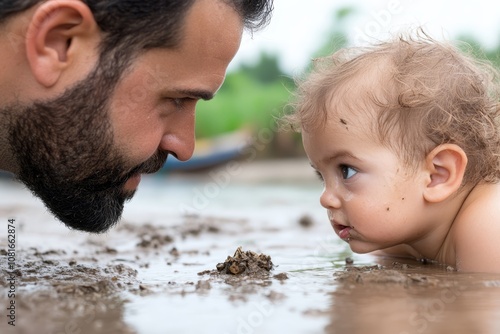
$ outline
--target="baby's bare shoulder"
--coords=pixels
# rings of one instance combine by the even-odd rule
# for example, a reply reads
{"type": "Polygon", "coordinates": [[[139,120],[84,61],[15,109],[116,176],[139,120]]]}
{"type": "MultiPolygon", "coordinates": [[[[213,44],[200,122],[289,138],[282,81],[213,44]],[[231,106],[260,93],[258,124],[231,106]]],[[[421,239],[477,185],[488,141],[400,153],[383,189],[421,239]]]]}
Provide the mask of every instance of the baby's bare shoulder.
{"type": "Polygon", "coordinates": [[[499,240],[500,232],[500,184],[486,184],[476,186],[464,203],[462,210],[457,216],[455,223],[454,221],[453,236],[457,260],[457,266],[460,270],[467,271],[496,272],[500,272],[500,244],[499,240]]]}
{"type": "Polygon", "coordinates": [[[465,224],[461,224],[461,226],[468,229],[471,225],[470,220],[476,221],[474,225],[482,223],[488,224],[493,222],[493,220],[500,219],[500,184],[483,184],[475,187],[466,199],[461,210],[457,218],[458,222],[463,220],[465,224]],[[479,217],[489,218],[482,220],[478,221],[479,217]]]}

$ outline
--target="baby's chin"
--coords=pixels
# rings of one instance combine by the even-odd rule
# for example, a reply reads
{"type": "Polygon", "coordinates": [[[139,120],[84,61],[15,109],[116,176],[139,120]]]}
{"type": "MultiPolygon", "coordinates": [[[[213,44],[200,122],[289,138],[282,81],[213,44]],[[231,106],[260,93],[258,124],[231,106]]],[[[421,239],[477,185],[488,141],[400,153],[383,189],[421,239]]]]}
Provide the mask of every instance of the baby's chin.
{"type": "Polygon", "coordinates": [[[380,252],[385,248],[387,248],[388,247],[383,247],[379,245],[375,245],[364,241],[357,240],[352,237],[345,241],[349,244],[350,249],[355,253],[360,254],[364,254],[380,252]]]}

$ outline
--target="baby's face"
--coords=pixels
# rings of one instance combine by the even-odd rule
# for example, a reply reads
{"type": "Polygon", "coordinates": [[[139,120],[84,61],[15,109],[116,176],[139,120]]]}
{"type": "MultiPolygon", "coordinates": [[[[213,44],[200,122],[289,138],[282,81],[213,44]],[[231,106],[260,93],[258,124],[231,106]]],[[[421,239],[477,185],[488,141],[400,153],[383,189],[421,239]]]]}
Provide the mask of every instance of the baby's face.
{"type": "Polygon", "coordinates": [[[329,117],[325,127],[308,132],[303,130],[303,145],[312,165],[324,182],[324,190],[320,199],[321,205],[326,208],[332,226],[339,237],[348,242],[353,252],[364,253],[416,240],[429,225],[419,219],[419,214],[425,205],[422,191],[425,180],[421,173],[410,171],[390,149],[380,144],[370,132],[370,126],[362,115],[335,115],[329,117]]]}

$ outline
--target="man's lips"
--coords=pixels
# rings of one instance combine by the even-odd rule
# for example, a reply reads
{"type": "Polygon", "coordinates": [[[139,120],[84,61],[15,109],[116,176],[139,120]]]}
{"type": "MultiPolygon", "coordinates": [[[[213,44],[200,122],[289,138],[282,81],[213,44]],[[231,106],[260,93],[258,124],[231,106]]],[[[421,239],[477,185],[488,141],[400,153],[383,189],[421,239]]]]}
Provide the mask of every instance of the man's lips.
{"type": "Polygon", "coordinates": [[[152,174],[158,172],[164,165],[168,157],[171,152],[167,151],[159,151],[146,161],[132,170],[128,175],[131,175],[127,180],[124,185],[124,190],[128,192],[132,192],[136,190],[141,180],[141,174],[152,174]]]}
{"type": "Polygon", "coordinates": [[[129,192],[134,191],[136,190],[141,180],[141,174],[135,174],[129,178],[126,182],[124,186],[124,190],[129,192]]]}

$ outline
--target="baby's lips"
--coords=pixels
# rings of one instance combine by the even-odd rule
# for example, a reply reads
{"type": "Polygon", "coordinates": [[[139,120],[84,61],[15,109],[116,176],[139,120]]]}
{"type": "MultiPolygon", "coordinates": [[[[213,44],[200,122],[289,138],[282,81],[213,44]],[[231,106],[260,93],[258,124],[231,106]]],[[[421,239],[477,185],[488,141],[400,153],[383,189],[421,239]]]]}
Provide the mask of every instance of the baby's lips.
{"type": "Polygon", "coordinates": [[[342,226],[340,230],[339,231],[339,237],[342,239],[348,239],[350,236],[350,231],[353,229],[350,227],[346,226],[342,226]]]}

